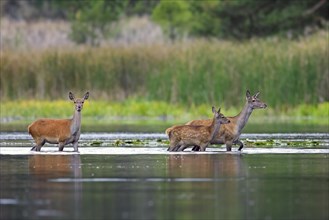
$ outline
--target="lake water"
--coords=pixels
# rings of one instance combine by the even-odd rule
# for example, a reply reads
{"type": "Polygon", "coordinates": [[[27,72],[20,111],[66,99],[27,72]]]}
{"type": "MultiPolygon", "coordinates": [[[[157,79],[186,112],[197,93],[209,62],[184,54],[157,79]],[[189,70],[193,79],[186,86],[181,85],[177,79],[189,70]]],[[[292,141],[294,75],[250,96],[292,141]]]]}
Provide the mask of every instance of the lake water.
{"type": "Polygon", "coordinates": [[[30,137],[24,133],[2,133],[0,135],[0,219],[135,219],[178,219],[189,219],[193,220],[212,219],[329,219],[329,139],[327,133],[295,134],[243,134],[242,139],[246,146],[242,152],[237,152],[235,147],[233,152],[227,153],[224,147],[209,147],[206,152],[192,152],[188,148],[186,152],[172,153],[166,151],[168,144],[165,135],[158,133],[86,133],[81,136],[79,153],[72,152],[72,146],[66,146],[63,152],[58,152],[54,145],[46,145],[41,152],[31,152],[32,143],[30,137]]]}

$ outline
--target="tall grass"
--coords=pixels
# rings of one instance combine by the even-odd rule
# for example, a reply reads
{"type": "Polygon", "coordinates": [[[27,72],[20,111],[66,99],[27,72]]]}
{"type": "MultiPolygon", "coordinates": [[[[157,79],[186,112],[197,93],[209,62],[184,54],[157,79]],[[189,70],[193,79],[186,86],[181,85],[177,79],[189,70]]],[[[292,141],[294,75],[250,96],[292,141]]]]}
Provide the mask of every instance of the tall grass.
{"type": "Polygon", "coordinates": [[[217,41],[195,40],[181,43],[165,44],[155,44],[151,46],[142,46],[94,48],[86,48],[62,50],[51,50],[39,52],[22,52],[6,51],[1,54],[1,75],[0,94],[1,100],[30,99],[63,99],[70,90],[81,94],[88,89],[91,93],[91,98],[96,100],[121,101],[129,98],[152,101],[153,100],[184,104],[191,106],[203,104],[233,106],[242,106],[246,89],[250,89],[252,92],[261,91],[261,99],[273,107],[284,108],[288,106],[294,106],[305,103],[314,104],[329,100],[329,95],[327,91],[329,87],[329,73],[327,32],[321,32],[314,36],[296,41],[277,39],[266,39],[256,40],[240,43],[224,41],[217,41]]]}
{"type": "MultiPolygon", "coordinates": [[[[177,123],[185,123],[193,119],[208,118],[212,118],[211,106],[208,104],[203,104],[196,106],[189,107],[183,104],[171,104],[160,101],[144,101],[128,99],[123,102],[96,101],[91,99],[85,102],[83,112],[83,123],[92,124],[135,123],[139,121],[143,124],[166,123],[172,124],[177,123]]],[[[45,117],[50,118],[71,118],[74,111],[74,104],[68,100],[43,101],[37,100],[20,100],[16,101],[6,101],[1,103],[0,108],[1,115],[0,119],[1,125],[16,124],[27,125],[36,119],[45,117]]],[[[307,124],[325,125],[327,132],[329,124],[328,117],[329,102],[325,102],[317,105],[307,105],[303,104],[288,109],[284,111],[279,111],[271,108],[254,111],[251,122],[266,124],[275,123],[281,120],[308,125],[307,124]]],[[[242,110],[243,104],[237,108],[233,107],[229,108],[222,106],[221,112],[226,116],[233,116],[238,114],[242,110]]]]}

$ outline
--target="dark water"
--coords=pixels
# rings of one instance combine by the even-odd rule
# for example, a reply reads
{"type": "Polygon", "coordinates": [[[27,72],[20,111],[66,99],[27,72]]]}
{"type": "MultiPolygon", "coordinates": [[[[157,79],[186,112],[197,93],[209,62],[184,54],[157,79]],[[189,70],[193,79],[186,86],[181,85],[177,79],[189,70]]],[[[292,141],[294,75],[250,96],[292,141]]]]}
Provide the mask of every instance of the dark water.
{"type": "Polygon", "coordinates": [[[193,220],[208,219],[329,219],[329,159],[327,154],[197,154],[160,154],[150,155],[146,154],[124,155],[48,155],[44,154],[26,155],[1,155],[0,159],[0,196],[1,219],[127,219],[189,219],[193,220]]]}

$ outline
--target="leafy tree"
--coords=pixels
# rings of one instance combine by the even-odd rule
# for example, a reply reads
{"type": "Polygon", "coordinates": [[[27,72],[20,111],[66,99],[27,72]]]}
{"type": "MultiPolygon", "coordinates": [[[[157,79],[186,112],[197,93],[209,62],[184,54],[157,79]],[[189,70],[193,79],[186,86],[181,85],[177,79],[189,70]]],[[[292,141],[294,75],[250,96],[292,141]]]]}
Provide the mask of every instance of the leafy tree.
{"type": "Polygon", "coordinates": [[[195,36],[209,36],[229,38],[244,39],[255,37],[261,37],[290,32],[290,33],[301,34],[308,28],[323,28],[328,25],[329,13],[328,15],[329,0],[208,0],[200,1],[196,0],[184,1],[168,1],[162,0],[156,7],[153,12],[152,16],[156,22],[160,23],[169,33],[173,39],[176,32],[185,31],[195,36]]]}
{"type": "Polygon", "coordinates": [[[152,13],[152,17],[154,21],[159,23],[164,29],[168,34],[170,39],[172,40],[176,39],[179,34],[185,31],[188,31],[189,22],[191,18],[192,15],[189,8],[189,3],[186,1],[174,1],[176,0],[171,1],[161,0],[158,4],[154,9],[152,13]]]}
{"type": "Polygon", "coordinates": [[[151,15],[153,10],[159,2],[161,0],[126,0],[128,1],[126,7],[125,12],[127,16],[136,15],[151,15]]]}
{"type": "MultiPolygon", "coordinates": [[[[260,36],[260,37],[289,32],[293,32],[298,34],[303,33],[306,27],[322,27],[327,22],[329,17],[328,10],[329,4],[327,0],[272,0],[268,1],[256,0],[241,0],[237,1],[227,0],[221,0],[216,6],[212,8],[211,13],[213,16],[214,20],[219,20],[221,22],[214,22],[220,25],[218,33],[212,32],[205,32],[222,37],[231,37],[239,39],[244,39],[256,36],[260,36]]],[[[194,30],[197,32],[208,29],[203,28],[194,30]]],[[[199,13],[206,12],[203,8],[199,13]]],[[[201,3],[195,2],[196,6],[201,3]]]]}
{"type": "Polygon", "coordinates": [[[83,1],[84,4],[79,7],[71,17],[72,23],[72,28],[71,37],[75,42],[80,43],[88,43],[93,46],[99,45],[99,39],[105,36],[109,29],[109,24],[117,20],[122,13],[126,2],[125,1],[115,0],[110,1],[102,0],[98,0],[96,1],[83,1]]]}
{"type": "Polygon", "coordinates": [[[95,46],[99,44],[99,40],[107,36],[111,31],[111,24],[119,19],[122,15],[126,14],[130,15],[137,14],[150,13],[158,2],[158,0],[151,1],[143,0],[111,0],[83,1],[66,1],[62,2],[62,6],[69,6],[71,9],[71,15],[70,17],[72,24],[71,38],[76,42],[80,44],[84,44],[87,43],[91,45],[95,46]]]}
{"type": "Polygon", "coordinates": [[[189,1],[191,13],[192,13],[192,17],[190,21],[191,22],[190,27],[190,33],[195,36],[201,36],[205,37],[210,36],[218,36],[220,32],[221,24],[221,18],[216,14],[219,6],[220,6],[220,0],[205,0],[203,1],[189,1]]]}
{"type": "Polygon", "coordinates": [[[111,32],[111,23],[117,21],[123,13],[128,16],[150,14],[155,22],[159,23],[172,40],[176,39],[180,34],[185,33],[195,36],[205,36],[226,38],[245,39],[255,37],[261,37],[285,33],[289,32],[296,36],[305,32],[305,30],[310,30],[320,28],[328,28],[329,12],[328,14],[329,0],[23,0],[2,0],[0,6],[2,16],[7,16],[17,19],[27,19],[31,20],[43,18],[54,19],[58,18],[70,20],[72,25],[71,38],[78,43],[88,43],[92,45],[97,45],[101,39],[111,32]]]}

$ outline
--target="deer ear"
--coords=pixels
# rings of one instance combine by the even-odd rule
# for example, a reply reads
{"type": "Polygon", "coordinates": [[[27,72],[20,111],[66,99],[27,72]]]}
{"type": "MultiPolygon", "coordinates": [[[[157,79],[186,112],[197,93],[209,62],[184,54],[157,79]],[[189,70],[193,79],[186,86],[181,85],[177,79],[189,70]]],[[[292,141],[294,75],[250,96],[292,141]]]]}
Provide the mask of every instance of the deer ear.
{"type": "Polygon", "coordinates": [[[75,99],[73,93],[71,92],[69,92],[69,99],[73,101],[75,99]]]}
{"type": "Polygon", "coordinates": [[[212,106],[212,112],[215,113],[216,113],[216,110],[214,106],[212,106]]]}
{"type": "Polygon", "coordinates": [[[247,98],[251,97],[251,94],[249,90],[246,91],[246,96],[247,98]]]}
{"type": "Polygon", "coordinates": [[[84,100],[87,100],[89,97],[89,92],[86,92],[85,96],[84,94],[84,100]]]}
{"type": "Polygon", "coordinates": [[[256,98],[258,98],[259,94],[260,94],[259,90],[254,96],[256,98]]]}
{"type": "Polygon", "coordinates": [[[221,108],[219,107],[218,111],[216,112],[219,113],[220,113],[221,108]]]}

